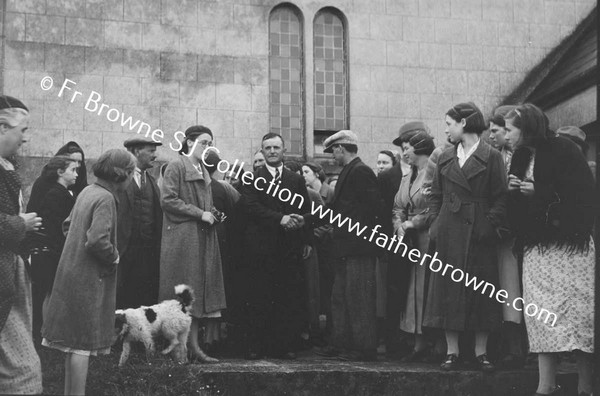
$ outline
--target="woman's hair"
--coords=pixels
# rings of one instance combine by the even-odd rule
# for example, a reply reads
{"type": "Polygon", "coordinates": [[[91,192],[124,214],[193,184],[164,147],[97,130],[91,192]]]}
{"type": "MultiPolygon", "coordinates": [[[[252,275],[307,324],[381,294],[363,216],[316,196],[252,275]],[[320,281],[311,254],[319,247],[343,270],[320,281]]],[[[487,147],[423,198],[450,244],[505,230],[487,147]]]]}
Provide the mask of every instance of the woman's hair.
{"type": "Polygon", "coordinates": [[[323,169],[319,164],[312,162],[307,162],[302,166],[306,166],[313,171],[318,178],[322,183],[325,182],[326,176],[326,175],[323,169]]]}
{"type": "Polygon", "coordinates": [[[299,173],[298,172],[302,173],[302,164],[296,161],[287,161],[284,163],[284,167],[291,171],[295,173],[299,173]]]}
{"type": "Polygon", "coordinates": [[[392,165],[396,165],[397,161],[395,156],[391,151],[387,150],[382,150],[378,153],[381,154],[383,154],[391,158],[392,162],[392,165]]]}
{"type": "Polygon", "coordinates": [[[420,131],[412,136],[408,142],[413,148],[414,154],[419,155],[423,155],[430,156],[433,151],[435,150],[435,146],[433,138],[427,133],[422,131],[420,131]]]}
{"type": "Polygon", "coordinates": [[[0,125],[4,124],[11,128],[13,128],[21,124],[29,115],[29,109],[19,100],[13,97],[5,95],[0,95],[0,125]]]}
{"type": "Polygon", "coordinates": [[[555,134],[549,128],[549,120],[543,111],[535,105],[529,103],[525,103],[512,110],[505,116],[505,120],[508,121],[521,131],[521,141],[519,145],[534,147],[538,147],[542,143],[546,141],[549,137],[553,137],[555,134]]]}
{"type": "Polygon", "coordinates": [[[51,158],[47,164],[44,167],[40,176],[45,180],[49,182],[55,182],[59,179],[58,170],[65,171],[71,163],[76,162],[75,160],[67,156],[56,156],[51,158]]]}
{"type": "Polygon", "coordinates": [[[57,156],[60,155],[67,156],[74,153],[80,153],[82,158],[78,171],[78,175],[75,184],[72,186],[70,188],[76,196],[88,185],[87,180],[87,170],[85,162],[85,155],[81,147],[74,141],[70,141],[59,149],[55,155],[57,156]]]}
{"type": "Polygon", "coordinates": [[[94,175],[100,179],[117,183],[125,181],[130,173],[135,170],[136,162],[135,157],[127,151],[122,149],[111,149],[101,154],[97,161],[92,167],[94,175]]]}
{"type": "Polygon", "coordinates": [[[482,112],[473,102],[467,102],[465,103],[460,103],[449,109],[446,115],[453,119],[454,121],[459,122],[463,119],[465,119],[466,124],[463,129],[468,133],[474,133],[480,136],[487,128],[482,112]]]}

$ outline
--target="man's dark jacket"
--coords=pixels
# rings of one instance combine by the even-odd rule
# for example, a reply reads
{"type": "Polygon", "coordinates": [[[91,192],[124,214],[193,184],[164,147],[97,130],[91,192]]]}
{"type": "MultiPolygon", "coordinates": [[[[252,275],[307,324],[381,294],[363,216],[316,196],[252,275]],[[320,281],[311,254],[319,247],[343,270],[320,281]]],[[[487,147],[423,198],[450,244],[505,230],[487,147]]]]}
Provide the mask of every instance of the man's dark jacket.
{"type": "Polygon", "coordinates": [[[360,227],[369,226],[360,236],[356,236],[356,230],[348,232],[348,221],[341,228],[334,224],[333,245],[333,253],[336,257],[359,256],[374,256],[378,251],[375,241],[378,234],[370,241],[366,240],[371,234],[371,228],[381,221],[378,217],[382,210],[383,204],[380,195],[376,177],[372,169],[362,162],[359,157],[356,157],[342,169],[335,187],[334,197],[330,206],[333,212],[342,216],[341,222],[347,217],[353,224],[360,222],[360,227]]]}

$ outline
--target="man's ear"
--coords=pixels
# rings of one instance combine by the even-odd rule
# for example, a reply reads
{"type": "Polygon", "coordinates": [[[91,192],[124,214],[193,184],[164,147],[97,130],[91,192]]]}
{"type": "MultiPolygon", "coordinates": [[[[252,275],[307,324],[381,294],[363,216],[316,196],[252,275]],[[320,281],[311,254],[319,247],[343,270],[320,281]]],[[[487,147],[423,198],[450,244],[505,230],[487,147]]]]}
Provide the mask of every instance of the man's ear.
{"type": "Polygon", "coordinates": [[[9,129],[8,125],[4,123],[0,123],[0,133],[4,133],[9,129]]]}
{"type": "Polygon", "coordinates": [[[466,119],[464,118],[462,118],[460,123],[463,128],[466,127],[466,119]]]}

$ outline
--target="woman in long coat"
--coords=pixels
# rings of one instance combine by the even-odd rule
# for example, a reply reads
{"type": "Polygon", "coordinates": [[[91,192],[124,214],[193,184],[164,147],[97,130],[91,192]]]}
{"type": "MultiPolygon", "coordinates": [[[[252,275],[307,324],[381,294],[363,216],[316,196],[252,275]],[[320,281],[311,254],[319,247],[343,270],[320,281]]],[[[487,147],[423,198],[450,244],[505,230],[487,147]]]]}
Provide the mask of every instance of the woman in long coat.
{"type": "Polygon", "coordinates": [[[40,361],[32,340],[32,332],[31,284],[25,262],[19,255],[20,246],[24,239],[27,231],[38,231],[43,220],[34,213],[21,213],[23,208],[22,202],[21,183],[14,159],[25,139],[25,134],[29,121],[29,112],[26,106],[18,99],[7,96],[0,96],[0,394],[38,394],[42,392],[42,375],[40,361]]]}
{"type": "MultiPolygon", "coordinates": [[[[439,158],[430,196],[430,208],[433,221],[429,236],[434,240],[439,260],[453,266],[453,270],[461,270],[470,276],[496,285],[498,277],[496,248],[498,241],[498,231],[505,218],[506,208],[507,182],[505,167],[500,153],[479,137],[486,128],[483,116],[475,104],[469,102],[456,105],[446,113],[447,134],[457,145],[444,151],[439,158]]],[[[501,324],[501,307],[489,294],[465,286],[464,281],[459,283],[450,279],[451,271],[443,276],[441,271],[432,273],[426,303],[423,326],[445,329],[448,347],[447,356],[441,369],[452,370],[457,369],[459,352],[459,332],[475,331],[475,352],[480,368],[489,372],[495,368],[487,358],[487,339],[489,332],[501,324]]]]}
{"type": "Polygon", "coordinates": [[[598,206],[598,198],[594,192],[594,180],[585,158],[574,143],[548,129],[548,121],[544,113],[533,104],[523,104],[506,115],[507,140],[514,149],[509,176],[509,220],[517,238],[517,245],[523,252],[523,297],[527,306],[525,320],[531,352],[538,353],[539,381],[536,395],[563,394],[555,383],[559,352],[575,352],[579,375],[578,395],[592,394],[594,338],[594,290],[595,248],[592,233],[598,206]],[[532,305],[551,313],[547,315],[530,316],[532,305]]]}
{"type": "Polygon", "coordinates": [[[203,362],[212,362],[217,360],[207,356],[198,344],[198,333],[201,317],[207,320],[219,318],[222,310],[226,308],[225,292],[220,253],[215,218],[211,212],[214,208],[210,184],[212,183],[209,173],[203,163],[203,151],[212,144],[212,132],[204,126],[194,126],[187,129],[180,157],[169,164],[165,171],[161,193],[161,204],[164,214],[161,250],[159,300],[172,299],[174,287],[178,284],[184,283],[192,287],[195,297],[191,312],[193,319],[189,338],[191,350],[195,358],[203,362]]]}
{"type": "MultiPolygon", "coordinates": [[[[420,131],[406,141],[402,140],[403,153],[408,157],[408,163],[412,167],[411,172],[403,177],[398,191],[395,197],[393,212],[393,220],[394,230],[399,237],[405,236],[403,240],[423,253],[428,253],[429,243],[429,233],[428,224],[429,212],[427,195],[423,193],[422,187],[425,177],[429,157],[435,148],[433,138],[424,131],[420,131]]],[[[415,334],[415,343],[413,352],[403,360],[407,361],[415,361],[420,359],[426,350],[426,344],[422,329],[424,301],[424,295],[426,291],[426,275],[427,267],[415,264],[407,260],[402,264],[411,266],[407,293],[406,304],[403,308],[400,324],[400,329],[411,334],[415,334]]]]}
{"type": "Polygon", "coordinates": [[[114,341],[114,323],[116,303],[116,269],[119,259],[117,248],[117,191],[124,189],[131,181],[135,165],[135,158],[125,150],[114,149],[103,153],[93,167],[97,181],[83,190],[79,196],[71,213],[65,222],[68,227],[67,237],[59,263],[53,288],[44,313],[44,322],[42,330],[43,339],[42,344],[66,353],[65,394],[84,394],[90,356],[110,353],[110,348],[114,341]]]}

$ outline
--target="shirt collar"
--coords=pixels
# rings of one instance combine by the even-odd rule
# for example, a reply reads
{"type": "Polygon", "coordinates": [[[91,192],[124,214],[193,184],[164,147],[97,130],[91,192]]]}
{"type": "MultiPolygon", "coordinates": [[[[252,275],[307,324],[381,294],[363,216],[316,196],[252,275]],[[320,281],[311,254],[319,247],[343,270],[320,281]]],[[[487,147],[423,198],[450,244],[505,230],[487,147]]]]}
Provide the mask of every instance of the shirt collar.
{"type": "Polygon", "coordinates": [[[457,157],[466,159],[468,158],[474,153],[477,148],[479,144],[481,139],[479,137],[477,141],[474,145],[473,145],[469,151],[465,154],[464,149],[462,142],[458,144],[457,153],[457,157]]]}
{"type": "Polygon", "coordinates": [[[279,171],[279,174],[282,175],[283,171],[283,164],[282,164],[276,168],[269,165],[268,164],[264,164],[271,175],[275,176],[276,172],[276,169],[280,170],[279,171]]]}

